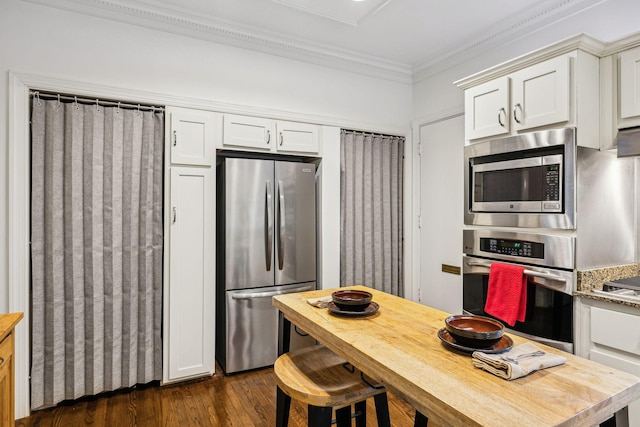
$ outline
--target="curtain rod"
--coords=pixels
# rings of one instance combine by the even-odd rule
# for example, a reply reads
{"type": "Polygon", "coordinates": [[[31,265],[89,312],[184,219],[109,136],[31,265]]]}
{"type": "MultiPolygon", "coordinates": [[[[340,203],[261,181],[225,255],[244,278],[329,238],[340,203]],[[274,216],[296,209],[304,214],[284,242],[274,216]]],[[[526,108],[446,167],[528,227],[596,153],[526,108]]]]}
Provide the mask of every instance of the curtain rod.
{"type": "Polygon", "coordinates": [[[342,128],[341,131],[343,133],[362,134],[361,135],[367,136],[367,135],[375,137],[375,136],[384,137],[399,138],[406,139],[404,136],[387,134],[384,134],[372,132],[354,130],[342,128]]]}
{"type": "Polygon", "coordinates": [[[101,100],[97,98],[93,99],[84,97],[75,96],[35,91],[30,91],[29,95],[37,99],[56,99],[60,102],[62,100],[86,104],[95,104],[105,106],[115,106],[119,108],[135,109],[140,110],[149,110],[153,111],[164,112],[164,108],[158,106],[139,104],[133,104],[125,102],[117,101],[101,100]]]}

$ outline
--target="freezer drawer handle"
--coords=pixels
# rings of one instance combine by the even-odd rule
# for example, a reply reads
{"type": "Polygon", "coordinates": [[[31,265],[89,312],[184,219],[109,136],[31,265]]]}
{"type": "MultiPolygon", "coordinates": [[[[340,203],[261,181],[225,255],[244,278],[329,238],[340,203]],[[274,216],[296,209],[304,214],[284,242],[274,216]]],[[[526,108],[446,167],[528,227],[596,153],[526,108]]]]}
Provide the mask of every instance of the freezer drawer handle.
{"type": "Polygon", "coordinates": [[[272,291],[252,293],[244,293],[232,294],[232,299],[246,299],[267,298],[279,295],[306,291],[313,290],[315,286],[309,285],[307,286],[285,290],[272,291]]]}
{"type": "Polygon", "coordinates": [[[272,264],[273,224],[272,199],[272,192],[271,183],[268,179],[266,182],[265,207],[265,252],[266,270],[270,272],[272,264]]]}
{"type": "MultiPolygon", "coordinates": [[[[531,270],[525,269],[523,273],[528,276],[543,278],[560,282],[566,282],[565,278],[553,274],[535,271],[536,270],[531,270]]],[[[469,266],[476,266],[490,268],[491,264],[490,262],[486,262],[468,261],[466,264],[469,266]]]]}

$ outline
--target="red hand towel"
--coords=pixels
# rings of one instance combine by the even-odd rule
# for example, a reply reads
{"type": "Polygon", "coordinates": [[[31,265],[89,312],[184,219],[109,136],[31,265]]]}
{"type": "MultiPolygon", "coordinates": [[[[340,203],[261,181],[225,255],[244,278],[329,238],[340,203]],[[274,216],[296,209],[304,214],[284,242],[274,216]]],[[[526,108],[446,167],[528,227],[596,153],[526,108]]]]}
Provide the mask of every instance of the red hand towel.
{"type": "Polygon", "coordinates": [[[490,269],[487,297],[485,305],[485,312],[493,316],[506,322],[508,325],[513,326],[516,320],[521,322],[525,320],[526,308],[527,286],[527,279],[524,273],[525,268],[523,267],[493,262],[490,269]]]}

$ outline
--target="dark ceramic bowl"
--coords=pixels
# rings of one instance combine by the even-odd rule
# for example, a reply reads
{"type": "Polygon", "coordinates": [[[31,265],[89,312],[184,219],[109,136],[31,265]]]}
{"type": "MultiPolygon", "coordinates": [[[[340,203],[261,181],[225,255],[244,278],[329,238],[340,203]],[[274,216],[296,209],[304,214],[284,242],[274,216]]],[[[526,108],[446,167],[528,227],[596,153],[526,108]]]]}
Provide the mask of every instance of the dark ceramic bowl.
{"type": "Polygon", "coordinates": [[[504,325],[498,321],[487,317],[471,315],[453,315],[445,319],[445,328],[459,344],[473,348],[481,349],[490,347],[498,342],[502,337],[504,329],[504,325]]]}
{"type": "Polygon", "coordinates": [[[335,305],[342,310],[351,311],[364,311],[372,300],[372,294],[368,292],[359,290],[340,290],[332,293],[332,298],[335,305]]]}

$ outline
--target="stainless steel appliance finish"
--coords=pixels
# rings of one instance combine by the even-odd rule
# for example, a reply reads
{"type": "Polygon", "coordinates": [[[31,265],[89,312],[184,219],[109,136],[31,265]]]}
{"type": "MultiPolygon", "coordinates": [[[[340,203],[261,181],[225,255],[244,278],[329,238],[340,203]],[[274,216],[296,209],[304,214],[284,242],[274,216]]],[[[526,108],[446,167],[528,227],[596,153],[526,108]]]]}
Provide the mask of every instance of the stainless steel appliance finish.
{"type": "Polygon", "coordinates": [[[465,147],[465,225],[485,225],[575,229],[575,193],[576,159],[575,128],[564,128],[530,133],[471,144],[465,147]],[[477,177],[487,170],[502,171],[483,186],[477,177]],[[490,202],[476,201],[475,194],[480,191],[495,195],[490,202]],[[557,196],[549,195],[547,190],[553,190],[554,186],[543,189],[542,186],[555,179],[557,196]],[[544,169],[545,164],[557,165],[557,169],[548,172],[544,169]],[[532,169],[537,171],[537,183],[529,173],[532,169]],[[535,186],[540,187],[536,195],[531,188],[535,186]]]}
{"type": "Polygon", "coordinates": [[[604,284],[602,290],[595,289],[591,291],[594,293],[612,298],[635,302],[640,302],[640,276],[633,277],[611,281],[604,284]]]}
{"type": "Polygon", "coordinates": [[[527,314],[524,322],[517,322],[513,327],[507,328],[510,332],[568,351],[572,352],[574,340],[573,321],[573,293],[576,283],[576,274],[574,268],[575,238],[568,236],[495,230],[463,230],[464,253],[463,260],[463,309],[465,313],[493,317],[484,312],[487,294],[489,273],[492,262],[499,262],[521,266],[525,268],[524,274],[529,278],[527,289],[527,314]]]}
{"type": "MultiPolygon", "coordinates": [[[[316,221],[315,164],[239,158],[226,158],[218,167],[217,242],[217,292],[218,298],[216,336],[216,357],[225,372],[230,373],[272,365],[277,357],[277,334],[278,312],[271,304],[271,297],[278,294],[316,289],[316,221]]],[[[296,331],[292,331],[292,344],[299,346],[313,343],[312,338],[298,339],[296,331]]]]}
{"type": "Polygon", "coordinates": [[[625,262],[633,262],[635,249],[633,241],[627,237],[634,231],[633,199],[634,168],[632,159],[618,159],[615,152],[607,152],[576,146],[577,132],[574,128],[558,129],[534,132],[472,144],[465,148],[465,198],[464,224],[469,225],[480,225],[506,227],[577,230],[580,243],[577,256],[578,265],[584,268],[604,266],[625,262]],[[494,199],[497,194],[512,195],[533,185],[525,171],[532,167],[513,166],[522,161],[548,161],[552,158],[551,163],[558,164],[560,169],[557,202],[549,199],[554,199],[554,171],[541,170],[543,179],[552,181],[551,185],[544,184],[544,189],[535,195],[527,193],[521,195],[520,199],[534,199],[488,204],[474,203],[474,192],[482,190],[482,186],[474,186],[474,169],[491,168],[507,168],[494,181],[486,183],[494,199]],[[600,247],[595,260],[586,248],[599,246],[611,242],[606,251],[600,247]],[[561,210],[556,211],[558,202],[561,210]],[[614,218],[610,212],[615,212],[614,218]]]}

